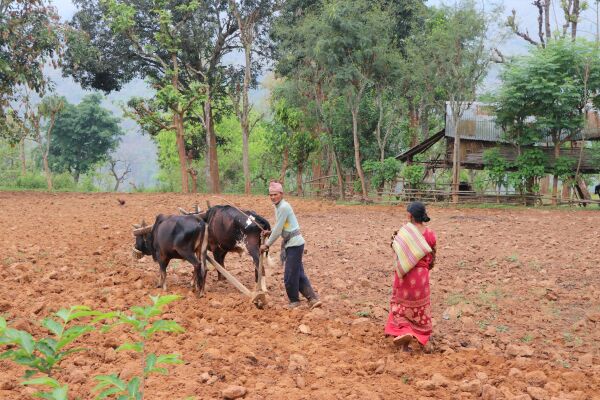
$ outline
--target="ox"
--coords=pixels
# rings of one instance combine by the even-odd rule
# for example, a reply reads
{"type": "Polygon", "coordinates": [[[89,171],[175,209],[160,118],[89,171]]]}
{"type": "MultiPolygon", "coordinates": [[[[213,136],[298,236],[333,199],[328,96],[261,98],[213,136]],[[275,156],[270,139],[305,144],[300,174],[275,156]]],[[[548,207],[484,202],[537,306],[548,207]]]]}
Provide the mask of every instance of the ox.
{"type": "MultiPolygon", "coordinates": [[[[207,223],[208,227],[208,249],[213,253],[215,261],[224,267],[224,259],[228,252],[235,252],[241,255],[243,252],[242,244],[246,249],[252,258],[255,268],[255,281],[258,281],[258,271],[260,252],[260,241],[261,233],[270,231],[271,228],[269,222],[261,216],[250,210],[241,211],[234,207],[227,205],[219,205],[210,207],[204,212],[187,213],[189,215],[195,215],[207,223]]],[[[219,272],[218,279],[223,281],[223,277],[219,272]]],[[[180,209],[180,212],[186,213],[184,210],[180,209]]]]}
{"type": "Polygon", "coordinates": [[[595,191],[594,193],[600,197],[600,184],[599,184],[595,186],[595,191]]]}
{"type": "Polygon", "coordinates": [[[203,297],[204,291],[206,274],[205,259],[207,240],[205,240],[206,225],[205,221],[195,216],[166,216],[160,213],[152,226],[146,226],[142,221],[142,226],[134,226],[134,234],[136,238],[134,250],[134,255],[139,258],[145,255],[151,255],[160,267],[159,281],[157,287],[161,287],[166,291],[166,269],[171,259],[183,259],[191,263],[194,268],[193,286],[198,296],[203,297]]]}

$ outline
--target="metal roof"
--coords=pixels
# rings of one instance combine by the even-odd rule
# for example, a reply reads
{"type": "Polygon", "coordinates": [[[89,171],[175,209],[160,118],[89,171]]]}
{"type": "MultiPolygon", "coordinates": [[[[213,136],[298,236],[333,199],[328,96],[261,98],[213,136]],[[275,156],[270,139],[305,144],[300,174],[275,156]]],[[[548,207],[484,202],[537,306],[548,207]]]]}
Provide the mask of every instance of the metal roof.
{"type": "MultiPolygon", "coordinates": [[[[457,130],[460,135],[461,139],[494,142],[508,142],[503,139],[504,135],[504,130],[496,122],[496,117],[494,113],[493,105],[487,103],[473,102],[464,112],[459,120],[457,130]]],[[[570,140],[600,140],[600,113],[596,109],[587,111],[586,126],[582,131],[574,135],[570,140]]],[[[449,118],[453,114],[448,101],[446,104],[446,126],[448,126],[449,118]]],[[[447,129],[445,137],[455,137],[447,129]]]]}

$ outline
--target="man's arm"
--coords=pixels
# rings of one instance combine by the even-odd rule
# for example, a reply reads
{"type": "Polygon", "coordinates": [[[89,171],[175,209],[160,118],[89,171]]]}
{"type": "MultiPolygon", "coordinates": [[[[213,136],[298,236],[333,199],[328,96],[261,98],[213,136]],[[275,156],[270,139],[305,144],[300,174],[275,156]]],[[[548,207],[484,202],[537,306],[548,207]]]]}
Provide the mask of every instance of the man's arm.
{"type": "Polygon", "coordinates": [[[277,220],[275,225],[272,229],[271,233],[265,244],[270,247],[281,235],[283,230],[284,225],[286,221],[290,211],[289,207],[282,207],[279,211],[277,220]]]}

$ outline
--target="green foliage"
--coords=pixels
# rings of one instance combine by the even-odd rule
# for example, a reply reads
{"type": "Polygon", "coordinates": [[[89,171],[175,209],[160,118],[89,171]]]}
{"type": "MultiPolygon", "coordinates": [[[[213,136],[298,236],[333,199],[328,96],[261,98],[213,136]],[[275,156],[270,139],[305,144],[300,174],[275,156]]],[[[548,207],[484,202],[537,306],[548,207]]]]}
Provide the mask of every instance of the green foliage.
{"type": "Polygon", "coordinates": [[[52,373],[67,356],[84,349],[70,347],[73,343],[82,336],[94,330],[93,326],[88,324],[72,324],[82,318],[101,315],[100,313],[84,306],[74,306],[69,309],[62,309],[55,313],[53,318],[47,318],[42,321],[42,325],[51,335],[38,340],[34,339],[30,333],[8,327],[6,321],[0,317],[0,345],[11,346],[0,355],[0,359],[8,359],[27,368],[24,377],[23,385],[40,385],[49,387],[51,391],[47,392],[40,391],[36,393],[37,397],[56,400],[67,399],[67,385],[61,385],[55,380],[51,378],[52,373]],[[31,379],[35,374],[43,374],[46,376],[31,379]]]}
{"type": "Polygon", "coordinates": [[[406,181],[410,186],[410,187],[414,189],[418,188],[422,185],[425,169],[424,165],[415,164],[410,165],[406,165],[402,168],[401,175],[406,181]]]}
{"type": "Polygon", "coordinates": [[[137,342],[128,342],[121,345],[116,351],[133,351],[139,353],[143,362],[139,375],[126,382],[120,379],[117,374],[95,376],[98,383],[94,389],[98,393],[97,399],[114,398],[121,400],[143,400],[145,378],[154,374],[166,375],[168,371],[165,366],[182,363],[177,354],[156,355],[152,353],[146,355],[146,342],[159,332],[179,333],[184,331],[176,322],[157,318],[162,314],[165,306],[179,299],[179,295],[151,296],[151,306],[133,306],[128,314],[120,311],[104,313],[93,310],[85,306],[73,306],[68,309],[62,309],[55,313],[54,317],[44,318],[42,325],[51,335],[37,340],[28,332],[10,328],[4,318],[0,317],[0,346],[7,346],[6,350],[0,355],[0,359],[8,359],[27,368],[21,384],[43,387],[33,396],[53,400],[68,400],[68,385],[62,384],[52,377],[53,372],[65,358],[71,354],[84,350],[71,346],[81,337],[95,330],[94,324],[101,321],[108,322],[101,330],[106,333],[115,325],[128,325],[139,338],[137,342]],[[85,318],[95,317],[89,324],[75,323],[85,318]]]}
{"type": "Polygon", "coordinates": [[[24,175],[17,177],[16,182],[15,180],[16,187],[26,189],[44,189],[47,184],[44,176],[39,172],[29,172],[24,175]]]}
{"type": "Polygon", "coordinates": [[[484,151],[483,156],[484,167],[490,179],[494,184],[499,191],[500,186],[506,185],[508,180],[507,171],[509,168],[509,164],[505,158],[501,154],[498,148],[492,148],[484,151]]]}
{"type": "Polygon", "coordinates": [[[519,58],[506,66],[502,75],[503,84],[497,96],[497,121],[507,130],[508,138],[517,144],[530,144],[541,139],[550,139],[556,144],[560,144],[578,132],[583,127],[584,121],[581,111],[588,100],[592,100],[600,88],[600,59],[597,46],[585,40],[553,40],[544,47],[534,47],[527,56],[519,58]]]}
{"type": "Polygon", "coordinates": [[[389,157],[382,162],[378,161],[368,160],[363,163],[363,167],[366,172],[371,174],[371,183],[374,188],[382,188],[387,183],[392,183],[396,178],[401,169],[401,163],[393,157],[389,157]]]}
{"type": "Polygon", "coordinates": [[[124,400],[139,400],[143,398],[145,378],[153,374],[167,375],[168,369],[164,366],[183,363],[178,354],[171,354],[157,355],[153,353],[147,354],[146,350],[147,342],[156,334],[160,332],[175,333],[185,332],[183,328],[173,320],[155,319],[163,313],[163,307],[181,298],[176,295],[167,295],[165,296],[150,296],[152,304],[144,307],[140,306],[133,306],[128,313],[123,312],[107,313],[102,316],[106,319],[113,319],[112,323],[105,325],[102,330],[106,332],[118,325],[124,325],[128,327],[138,336],[138,340],[133,342],[127,342],[118,347],[116,351],[134,351],[141,357],[142,365],[139,376],[135,376],[128,382],[123,381],[116,374],[96,376],[98,383],[93,390],[98,393],[97,398],[101,399],[113,397],[124,400]]]}
{"type": "Polygon", "coordinates": [[[72,191],[76,190],[77,184],[69,173],[62,173],[53,176],[53,186],[55,190],[72,191]]]}
{"type": "Polygon", "coordinates": [[[546,160],[545,155],[540,149],[533,149],[531,150],[527,150],[519,156],[514,164],[516,171],[509,173],[509,183],[513,185],[521,194],[528,193],[534,193],[539,191],[539,187],[537,180],[545,175],[545,168],[546,160]]]}
{"type": "Polygon", "coordinates": [[[52,141],[50,151],[50,160],[54,171],[69,171],[77,182],[80,175],[88,172],[97,164],[107,159],[109,152],[115,149],[123,133],[119,125],[119,119],[113,117],[111,113],[101,106],[102,97],[99,93],[85,96],[78,105],[74,106],[67,103],[61,113],[57,116],[52,134],[52,141]]]}
{"type": "Polygon", "coordinates": [[[570,179],[574,176],[574,173],[576,165],[576,160],[568,157],[559,157],[554,160],[553,174],[559,177],[560,180],[566,181],[570,179]]]}
{"type": "Polygon", "coordinates": [[[6,128],[5,111],[10,101],[14,100],[15,92],[19,87],[27,86],[43,96],[48,80],[43,76],[44,65],[58,52],[60,40],[59,36],[60,26],[58,15],[48,0],[16,0],[14,1],[1,1],[0,7],[0,137],[6,137],[11,134],[6,128]]]}

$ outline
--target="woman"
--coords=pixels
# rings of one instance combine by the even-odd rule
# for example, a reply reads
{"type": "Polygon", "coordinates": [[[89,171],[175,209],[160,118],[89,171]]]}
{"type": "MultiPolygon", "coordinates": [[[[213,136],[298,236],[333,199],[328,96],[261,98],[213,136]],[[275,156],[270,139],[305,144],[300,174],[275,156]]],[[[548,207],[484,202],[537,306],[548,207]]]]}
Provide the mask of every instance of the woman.
{"type": "Polygon", "coordinates": [[[432,329],[430,298],[429,271],[434,265],[436,249],[436,237],[434,232],[423,224],[430,221],[424,204],[420,202],[413,202],[407,207],[407,219],[418,228],[433,251],[425,255],[404,277],[399,277],[397,272],[394,273],[394,280],[390,311],[387,323],[385,327],[385,334],[395,336],[394,342],[402,347],[402,351],[409,351],[410,342],[414,338],[424,346],[428,342],[432,329]]]}

